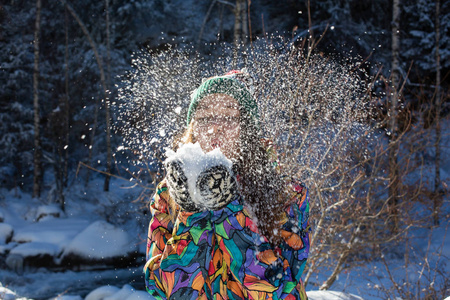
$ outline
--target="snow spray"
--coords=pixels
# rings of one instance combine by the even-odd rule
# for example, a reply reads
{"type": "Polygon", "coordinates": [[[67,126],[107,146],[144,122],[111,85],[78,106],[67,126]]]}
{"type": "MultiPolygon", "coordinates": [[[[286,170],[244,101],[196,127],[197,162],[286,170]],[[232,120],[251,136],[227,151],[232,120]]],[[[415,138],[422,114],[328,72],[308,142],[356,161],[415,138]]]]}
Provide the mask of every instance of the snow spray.
{"type": "Polygon", "coordinates": [[[254,42],[251,47],[236,49],[229,46],[216,45],[215,54],[205,58],[190,49],[173,48],[156,54],[144,51],[134,54],[131,71],[123,77],[122,83],[118,88],[118,101],[116,106],[117,124],[116,132],[124,138],[124,149],[130,149],[139,154],[139,160],[153,160],[158,156],[161,163],[165,158],[163,148],[172,146],[173,139],[185,131],[186,117],[192,91],[198,87],[205,78],[224,74],[231,70],[245,68],[252,78],[252,95],[258,104],[260,123],[260,135],[276,145],[275,158],[282,173],[306,182],[322,178],[345,165],[351,169],[352,151],[366,147],[370,138],[371,102],[370,96],[371,78],[364,69],[365,65],[362,59],[352,57],[341,59],[314,54],[288,43],[276,42],[263,39],[254,42]]]}

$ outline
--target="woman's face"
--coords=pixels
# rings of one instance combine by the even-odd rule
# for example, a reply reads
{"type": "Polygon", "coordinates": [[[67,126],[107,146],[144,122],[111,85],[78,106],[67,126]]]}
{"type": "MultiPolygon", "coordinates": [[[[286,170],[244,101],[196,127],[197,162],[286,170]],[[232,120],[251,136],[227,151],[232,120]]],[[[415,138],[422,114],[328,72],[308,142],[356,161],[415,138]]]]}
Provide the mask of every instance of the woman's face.
{"type": "Polygon", "coordinates": [[[238,103],[235,99],[230,96],[223,94],[211,94],[202,99],[198,105],[193,120],[193,136],[195,141],[199,143],[202,148],[206,153],[216,148],[220,148],[223,154],[229,159],[237,159],[238,155],[240,130],[240,113],[238,103]]]}

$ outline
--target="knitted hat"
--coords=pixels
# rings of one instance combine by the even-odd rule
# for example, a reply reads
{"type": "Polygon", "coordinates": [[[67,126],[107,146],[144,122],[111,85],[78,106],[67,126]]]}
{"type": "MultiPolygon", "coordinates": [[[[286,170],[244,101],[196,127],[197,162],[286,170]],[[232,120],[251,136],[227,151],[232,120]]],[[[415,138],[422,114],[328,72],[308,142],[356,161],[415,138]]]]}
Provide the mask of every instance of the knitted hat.
{"type": "Polygon", "coordinates": [[[237,100],[240,106],[245,109],[253,123],[257,126],[259,122],[258,107],[249,90],[244,83],[243,77],[246,75],[241,71],[233,70],[222,76],[211,77],[202,83],[191,95],[191,100],[187,116],[187,125],[189,125],[194,115],[196,109],[200,101],[205,97],[212,94],[225,94],[237,100]]]}

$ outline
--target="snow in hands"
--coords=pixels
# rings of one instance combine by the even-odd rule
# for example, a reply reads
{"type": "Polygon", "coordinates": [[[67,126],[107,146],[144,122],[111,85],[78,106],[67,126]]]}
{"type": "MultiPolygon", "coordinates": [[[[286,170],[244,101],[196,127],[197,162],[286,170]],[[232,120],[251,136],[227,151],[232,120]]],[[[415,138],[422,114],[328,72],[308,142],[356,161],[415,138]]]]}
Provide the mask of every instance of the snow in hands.
{"type": "Polygon", "coordinates": [[[220,208],[232,201],[236,192],[236,182],[232,169],[232,162],[217,148],[205,154],[198,143],[188,143],[183,145],[175,152],[167,148],[165,164],[167,173],[167,181],[171,195],[182,208],[188,211],[211,210],[215,210],[220,208]]]}

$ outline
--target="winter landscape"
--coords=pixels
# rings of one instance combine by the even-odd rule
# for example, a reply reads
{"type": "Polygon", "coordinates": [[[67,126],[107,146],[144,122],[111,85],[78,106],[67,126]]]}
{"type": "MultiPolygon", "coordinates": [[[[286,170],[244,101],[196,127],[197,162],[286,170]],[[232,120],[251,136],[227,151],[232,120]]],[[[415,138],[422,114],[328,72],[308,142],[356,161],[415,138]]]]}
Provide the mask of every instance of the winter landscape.
{"type": "MultiPolygon", "coordinates": [[[[450,68],[450,3],[441,0],[391,1],[249,1],[242,0],[180,1],[139,0],[127,1],[6,1],[0,5],[0,208],[0,299],[128,300],[153,298],[145,291],[144,272],[148,225],[151,218],[149,203],[157,184],[165,177],[164,160],[174,156],[172,142],[184,127],[191,93],[204,79],[234,69],[245,69],[251,76],[251,94],[258,100],[260,131],[275,144],[274,159],[282,173],[298,178],[309,188],[312,245],[303,277],[309,299],[447,299],[450,295],[450,204],[449,200],[450,168],[449,72],[450,68]]],[[[221,159],[217,152],[210,152],[203,164],[210,165],[221,159]]]]}

